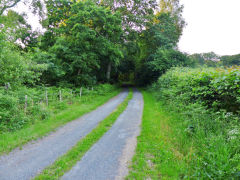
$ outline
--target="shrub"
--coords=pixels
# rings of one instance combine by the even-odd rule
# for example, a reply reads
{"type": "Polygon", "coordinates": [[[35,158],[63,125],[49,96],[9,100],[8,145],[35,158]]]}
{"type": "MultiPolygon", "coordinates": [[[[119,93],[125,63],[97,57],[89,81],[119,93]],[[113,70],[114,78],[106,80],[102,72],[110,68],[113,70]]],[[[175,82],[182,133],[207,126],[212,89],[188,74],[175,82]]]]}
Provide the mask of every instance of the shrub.
{"type": "Polygon", "coordinates": [[[3,131],[4,130],[8,129],[13,130],[21,128],[27,121],[27,119],[24,115],[23,111],[20,110],[17,98],[4,94],[0,94],[0,127],[3,131]]]}
{"type": "Polygon", "coordinates": [[[165,103],[168,110],[179,114],[181,122],[178,122],[179,126],[178,130],[182,137],[178,137],[183,145],[187,145],[189,142],[193,142],[194,147],[196,150],[189,164],[189,172],[192,172],[185,178],[196,179],[232,179],[240,177],[240,168],[239,164],[240,160],[240,146],[239,148],[240,138],[239,113],[240,108],[239,103],[240,93],[239,89],[240,83],[240,70],[239,66],[234,68],[226,69],[202,68],[204,69],[178,68],[174,68],[159,78],[158,82],[152,85],[151,89],[157,98],[165,103]]]}
{"type": "MultiPolygon", "coordinates": [[[[23,128],[27,124],[35,123],[35,121],[44,120],[48,118],[52,113],[56,113],[67,108],[69,104],[71,104],[80,100],[79,98],[80,88],[71,88],[49,87],[41,87],[29,88],[21,86],[16,89],[10,89],[6,90],[4,89],[0,89],[0,132],[8,131],[12,131],[23,128]],[[48,101],[49,107],[46,106],[46,90],[48,95],[48,101]],[[27,109],[25,112],[24,108],[26,100],[25,97],[27,94],[27,109]],[[62,102],[59,101],[59,91],[61,90],[62,102]]],[[[94,87],[92,92],[92,87],[88,88],[82,87],[82,97],[80,102],[85,102],[90,100],[97,96],[105,95],[115,90],[118,87],[108,84],[102,84],[94,87]]]]}
{"type": "Polygon", "coordinates": [[[45,67],[44,65],[40,65],[31,60],[30,55],[25,53],[24,52],[20,53],[15,45],[7,41],[6,40],[6,35],[2,32],[0,32],[0,85],[4,85],[6,83],[10,83],[12,87],[17,87],[20,85],[25,84],[29,84],[31,85],[35,83],[38,79],[45,67]]]}
{"type": "Polygon", "coordinates": [[[158,81],[154,86],[155,88],[159,88],[163,90],[163,96],[172,96],[179,95],[187,97],[185,100],[190,103],[199,102],[208,107],[213,109],[217,111],[224,110],[228,112],[238,113],[240,109],[240,89],[239,91],[240,83],[240,67],[235,67],[237,68],[223,69],[205,68],[201,69],[179,68],[175,68],[171,70],[161,77],[158,81]],[[170,87],[170,92],[169,90],[165,90],[170,87]]]}

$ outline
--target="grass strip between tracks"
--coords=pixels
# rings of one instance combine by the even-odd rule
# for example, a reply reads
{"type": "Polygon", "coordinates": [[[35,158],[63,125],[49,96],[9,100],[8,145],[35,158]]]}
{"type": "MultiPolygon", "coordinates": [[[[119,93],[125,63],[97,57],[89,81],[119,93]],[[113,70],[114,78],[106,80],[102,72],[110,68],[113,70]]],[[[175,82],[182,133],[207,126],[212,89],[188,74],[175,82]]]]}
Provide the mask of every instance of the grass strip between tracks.
{"type": "Polygon", "coordinates": [[[125,178],[129,180],[136,179],[151,179],[155,180],[160,179],[183,179],[184,175],[186,175],[188,166],[187,162],[191,157],[190,153],[194,151],[190,146],[185,148],[187,153],[183,153],[183,149],[181,146],[182,141],[181,139],[182,135],[177,133],[180,126],[179,115],[169,113],[168,109],[164,109],[164,103],[156,100],[156,98],[150,92],[146,91],[142,91],[144,98],[144,107],[142,123],[142,129],[141,134],[138,138],[138,144],[136,149],[136,153],[133,158],[131,167],[129,175],[125,178]]]}
{"type": "Polygon", "coordinates": [[[48,180],[58,179],[62,176],[73,167],[94,144],[108,131],[117,119],[121,113],[125,110],[127,106],[129,101],[132,99],[133,95],[132,89],[124,101],[124,102],[119,105],[107,118],[100,122],[98,126],[90,133],[82,139],[71,149],[64,155],[62,156],[51,165],[45,169],[44,169],[42,173],[35,177],[35,180],[48,180]]]}

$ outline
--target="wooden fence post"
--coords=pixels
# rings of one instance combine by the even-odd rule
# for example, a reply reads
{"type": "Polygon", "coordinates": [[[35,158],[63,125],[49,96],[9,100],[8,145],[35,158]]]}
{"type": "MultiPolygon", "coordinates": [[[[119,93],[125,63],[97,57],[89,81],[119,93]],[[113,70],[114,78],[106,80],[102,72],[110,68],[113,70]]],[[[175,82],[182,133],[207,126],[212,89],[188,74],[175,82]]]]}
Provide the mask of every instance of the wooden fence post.
{"type": "Polygon", "coordinates": [[[73,95],[73,90],[71,88],[70,95],[70,103],[73,103],[73,99],[72,101],[73,97],[72,99],[73,95]]]}
{"type": "Polygon", "coordinates": [[[60,89],[59,94],[59,99],[61,103],[62,101],[62,94],[60,89]]]}
{"type": "Polygon", "coordinates": [[[24,110],[26,114],[27,110],[27,106],[28,104],[27,103],[28,97],[29,96],[25,95],[25,103],[24,110]]]}
{"type": "Polygon", "coordinates": [[[47,107],[48,105],[48,93],[46,89],[45,93],[46,105],[47,107]]]}
{"type": "Polygon", "coordinates": [[[82,86],[80,89],[80,99],[82,95],[82,86]]]}
{"type": "Polygon", "coordinates": [[[8,91],[11,87],[9,82],[7,83],[5,83],[5,89],[8,93],[8,91]]]}

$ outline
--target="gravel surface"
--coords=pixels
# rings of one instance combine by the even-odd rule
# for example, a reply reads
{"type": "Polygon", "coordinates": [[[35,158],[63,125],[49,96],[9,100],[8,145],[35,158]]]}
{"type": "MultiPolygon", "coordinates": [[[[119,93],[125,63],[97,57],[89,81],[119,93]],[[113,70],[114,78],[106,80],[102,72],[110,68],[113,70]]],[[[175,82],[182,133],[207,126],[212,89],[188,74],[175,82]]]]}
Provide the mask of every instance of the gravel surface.
{"type": "Polygon", "coordinates": [[[42,171],[46,167],[50,165],[60,156],[67,152],[72,147],[82,138],[88,134],[91,130],[95,128],[99,122],[105,119],[126,97],[128,93],[126,89],[125,91],[120,93],[120,94],[92,112],[87,114],[76,120],[71,122],[60,128],[58,130],[43,138],[25,145],[21,150],[17,149],[6,155],[0,157],[0,180],[28,180],[32,178],[42,171]]]}
{"type": "Polygon", "coordinates": [[[131,161],[133,155],[135,150],[136,142],[136,138],[139,134],[143,108],[143,100],[142,96],[140,92],[134,91],[133,98],[129,103],[127,108],[119,117],[115,123],[109,131],[83,156],[82,160],[77,163],[71,170],[62,177],[62,179],[67,180],[104,180],[123,179],[128,173],[128,166],[131,161]]]}

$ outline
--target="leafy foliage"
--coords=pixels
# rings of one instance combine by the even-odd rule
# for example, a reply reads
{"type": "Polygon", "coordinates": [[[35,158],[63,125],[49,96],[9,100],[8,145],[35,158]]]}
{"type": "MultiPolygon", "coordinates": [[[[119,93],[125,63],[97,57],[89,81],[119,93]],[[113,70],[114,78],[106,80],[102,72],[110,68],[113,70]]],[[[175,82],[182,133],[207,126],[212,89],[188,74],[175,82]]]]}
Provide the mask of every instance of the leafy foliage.
{"type": "Polygon", "coordinates": [[[1,0],[0,3],[0,16],[4,14],[4,13],[10,9],[15,7],[22,2],[26,4],[29,4],[29,7],[28,7],[34,14],[38,13],[39,16],[42,16],[43,15],[42,10],[43,12],[43,5],[41,0],[1,0]]]}
{"type": "Polygon", "coordinates": [[[159,48],[155,54],[151,56],[139,72],[139,84],[142,85],[150,84],[157,80],[159,77],[159,76],[163,75],[166,71],[172,67],[179,66],[188,66],[190,62],[189,61],[186,55],[178,51],[176,51],[172,49],[169,50],[165,49],[161,49],[159,48]]]}
{"type": "Polygon", "coordinates": [[[220,67],[222,64],[222,62],[220,62],[220,56],[219,56],[213,52],[208,52],[210,53],[204,53],[196,54],[198,53],[190,55],[189,54],[189,58],[192,60],[193,66],[198,67],[198,66],[215,67],[220,67]]]}
{"type": "Polygon", "coordinates": [[[156,16],[156,23],[152,24],[143,34],[142,37],[141,48],[143,52],[142,55],[142,59],[139,63],[136,72],[136,79],[138,79],[138,84],[143,85],[150,84],[155,81],[156,81],[159,76],[166,72],[170,67],[184,65],[188,64],[188,60],[187,56],[176,50],[174,50],[180,37],[177,26],[175,22],[174,17],[172,17],[170,13],[161,13],[156,16]]]}
{"type": "Polygon", "coordinates": [[[135,36],[135,33],[141,31],[145,28],[146,24],[152,20],[154,13],[154,9],[158,8],[157,7],[157,1],[155,0],[140,0],[142,1],[136,0],[103,0],[99,1],[97,0],[93,0],[97,2],[97,4],[102,5],[106,7],[108,7],[114,12],[119,12],[121,16],[123,28],[125,32],[125,36],[135,36]]]}
{"type": "MultiPolygon", "coordinates": [[[[202,69],[178,68],[174,68],[158,79],[158,82],[154,84],[152,88],[155,92],[155,96],[165,104],[169,111],[178,114],[179,119],[177,123],[179,128],[176,129],[179,141],[182,142],[181,147],[193,146],[194,153],[186,156],[191,156],[190,161],[188,158],[189,168],[187,178],[193,179],[198,178],[209,179],[229,179],[230,177],[239,178],[238,174],[240,169],[239,164],[239,157],[240,150],[238,145],[240,141],[239,112],[239,80],[240,76],[239,72],[239,68],[223,69],[206,68],[202,69]]],[[[184,153],[191,153],[189,150],[184,153]]]]}
{"type": "Polygon", "coordinates": [[[26,116],[24,115],[24,111],[20,111],[19,106],[18,108],[17,103],[18,99],[11,96],[2,94],[0,93],[0,115],[0,129],[3,130],[9,129],[13,130],[13,129],[22,127],[22,126],[27,120],[26,116]]]}
{"type": "Polygon", "coordinates": [[[32,29],[31,25],[28,24],[25,19],[26,17],[26,15],[21,15],[15,11],[9,10],[7,14],[7,15],[2,16],[0,20],[0,24],[2,24],[4,32],[5,32],[7,40],[16,44],[21,47],[25,47],[27,49],[32,48],[37,46],[37,40],[38,34],[37,32],[33,32],[32,29]]]}
{"type": "MultiPolygon", "coordinates": [[[[10,98],[7,104],[11,102],[21,109],[23,108],[25,94],[31,96],[28,88],[32,87],[33,94],[39,94],[41,91],[34,89],[38,86],[52,86],[68,88],[72,88],[84,86],[92,86],[99,83],[109,82],[114,83],[120,80],[127,81],[138,80],[143,85],[153,82],[168,69],[174,66],[186,65],[187,57],[175,49],[181,33],[183,19],[181,19],[182,6],[176,1],[169,5],[171,10],[158,10],[156,0],[136,1],[138,0],[122,0],[118,1],[106,0],[101,1],[91,0],[82,1],[62,0],[37,1],[29,0],[25,0],[28,7],[34,14],[38,13],[42,24],[45,29],[43,34],[33,32],[32,28],[27,22],[27,15],[17,13],[10,8],[17,5],[21,1],[15,0],[0,2],[0,12],[3,8],[4,13],[0,14],[0,25],[2,28],[0,34],[0,85],[3,86],[10,83],[14,96],[19,97],[17,92],[22,93],[20,100],[22,102],[15,102],[10,98]],[[159,12],[155,15],[155,11],[159,12]]],[[[26,122],[32,122],[25,119],[21,126],[26,122]]],[[[8,122],[7,117],[3,122],[8,122]]]]}
{"type": "Polygon", "coordinates": [[[193,62],[195,66],[200,66],[215,67],[219,67],[223,66],[226,67],[239,66],[240,64],[240,55],[238,54],[235,55],[221,56],[218,55],[213,52],[208,52],[210,53],[205,53],[189,55],[189,57],[193,62]]]}
{"type": "Polygon", "coordinates": [[[174,18],[175,24],[177,26],[178,34],[181,34],[186,23],[182,16],[183,6],[184,5],[181,5],[179,0],[160,0],[159,2],[160,6],[159,4],[160,9],[160,13],[170,13],[173,18],[174,18]]]}
{"type": "Polygon", "coordinates": [[[158,83],[161,84],[161,88],[174,86],[174,90],[176,90],[175,94],[183,94],[183,93],[188,95],[185,100],[190,103],[199,102],[205,106],[209,108],[213,109],[217,111],[224,110],[228,112],[237,113],[239,112],[239,98],[240,94],[239,93],[240,79],[239,68],[221,69],[207,68],[209,69],[191,69],[185,68],[187,69],[182,69],[178,70],[178,69],[170,71],[165,75],[161,78],[160,78],[158,83]]]}
{"type": "MultiPolygon", "coordinates": [[[[105,8],[98,6],[90,1],[81,2],[70,5],[69,3],[63,5],[64,9],[67,8],[68,12],[56,10],[53,15],[49,17],[49,22],[54,22],[54,26],[61,26],[52,30],[62,36],[57,37],[55,43],[49,50],[50,56],[54,58],[50,63],[58,69],[53,77],[55,77],[54,81],[49,81],[49,83],[65,80],[76,85],[85,84],[94,84],[98,81],[106,81],[107,66],[110,64],[114,67],[118,66],[119,62],[123,55],[119,47],[120,38],[122,34],[121,20],[118,13],[112,14],[112,12],[105,8]],[[61,18],[60,17],[64,16],[64,20],[55,19],[55,17],[61,18]],[[67,12],[68,16],[65,16],[67,12]]],[[[50,70],[49,74],[51,74],[55,71],[50,70]]]]}
{"type": "Polygon", "coordinates": [[[82,88],[82,98],[79,97],[80,89],[70,88],[46,87],[26,88],[22,87],[16,90],[10,90],[0,89],[0,132],[13,131],[21,129],[27,125],[33,124],[38,121],[46,120],[52,113],[56,113],[67,108],[69,104],[73,104],[74,102],[78,102],[81,98],[81,102],[85,102],[97,96],[104,96],[116,90],[116,87],[108,84],[100,84],[102,85],[95,86],[93,91],[86,88],[82,88]],[[48,95],[48,107],[46,104],[46,90],[48,95]],[[60,90],[61,94],[62,101],[60,101],[60,90]],[[27,102],[25,98],[25,97],[27,94],[27,102]],[[25,107],[27,103],[27,108],[25,107]]]}
{"type": "Polygon", "coordinates": [[[0,33],[0,55],[1,53],[0,60],[0,85],[6,85],[4,84],[9,83],[14,87],[16,87],[23,84],[29,84],[31,85],[35,83],[38,79],[41,74],[39,73],[45,69],[45,65],[39,65],[33,61],[31,61],[31,58],[29,54],[23,54],[19,53],[16,47],[12,44],[6,41],[6,38],[4,33],[0,33]]]}
{"type": "Polygon", "coordinates": [[[240,54],[236,54],[238,55],[226,56],[222,56],[221,59],[223,65],[228,67],[235,66],[239,66],[240,64],[240,54]]]}
{"type": "Polygon", "coordinates": [[[2,0],[0,3],[0,14],[1,16],[4,12],[5,11],[8,9],[13,7],[17,5],[21,0],[2,0]]]}

